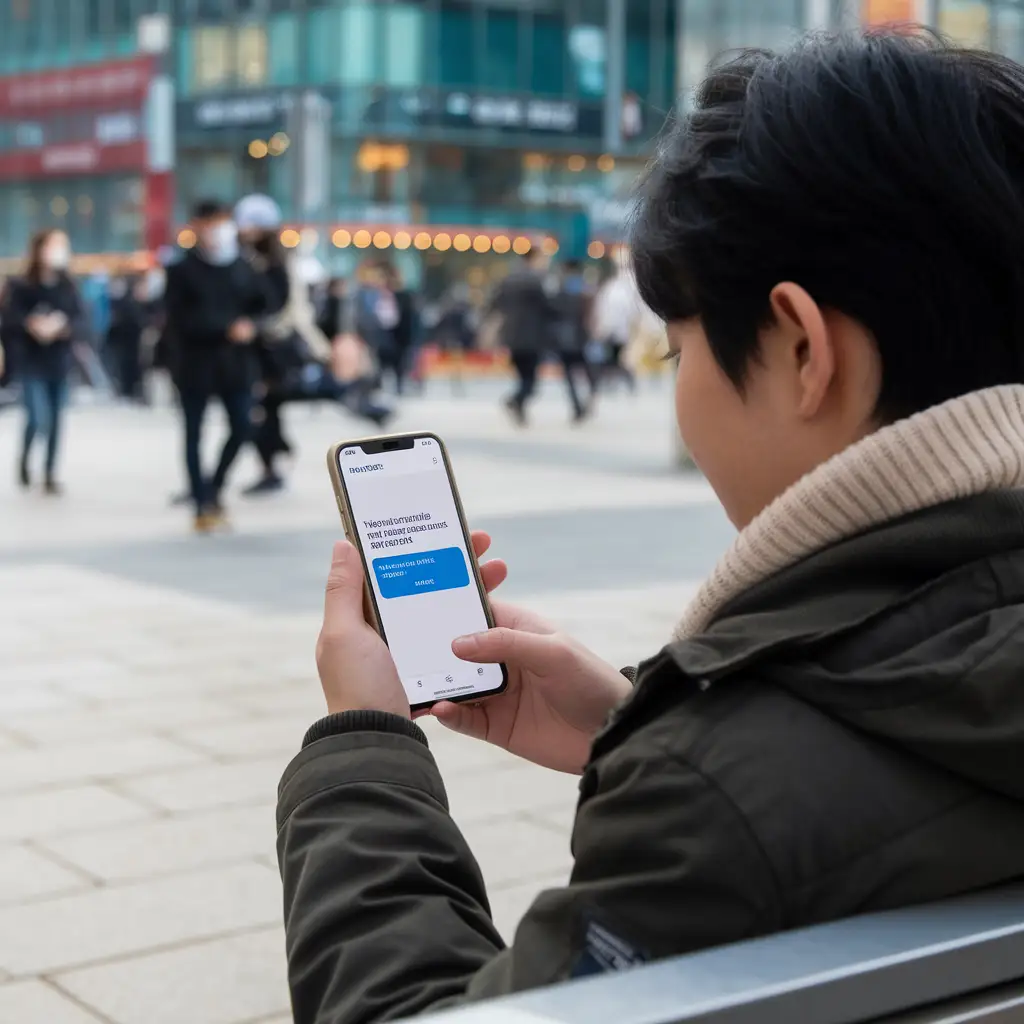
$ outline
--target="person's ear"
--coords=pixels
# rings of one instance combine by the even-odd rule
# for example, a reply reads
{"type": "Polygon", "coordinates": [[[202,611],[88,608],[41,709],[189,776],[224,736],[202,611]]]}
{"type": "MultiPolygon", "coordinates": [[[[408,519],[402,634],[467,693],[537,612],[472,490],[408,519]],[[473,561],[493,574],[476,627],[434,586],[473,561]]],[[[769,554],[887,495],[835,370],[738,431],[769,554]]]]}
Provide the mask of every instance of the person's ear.
{"type": "Polygon", "coordinates": [[[825,400],[836,373],[836,356],[834,343],[826,319],[818,305],[805,289],[793,282],[783,282],[776,285],[770,293],[770,306],[775,322],[777,335],[783,343],[784,357],[790,365],[796,386],[797,412],[802,418],[809,419],[817,413],[825,400]]]}

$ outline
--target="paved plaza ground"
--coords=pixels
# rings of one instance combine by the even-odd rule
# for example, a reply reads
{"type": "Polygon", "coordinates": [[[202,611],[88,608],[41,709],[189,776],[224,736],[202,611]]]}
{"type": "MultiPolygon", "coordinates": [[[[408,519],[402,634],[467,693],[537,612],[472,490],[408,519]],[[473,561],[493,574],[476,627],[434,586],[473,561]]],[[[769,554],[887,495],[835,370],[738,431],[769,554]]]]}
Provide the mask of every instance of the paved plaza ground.
{"type": "MultiPolygon", "coordinates": [[[[302,449],[288,493],[259,501],[231,500],[235,531],[225,536],[193,537],[186,511],[168,508],[167,496],[182,483],[177,426],[171,410],[79,405],[71,410],[65,456],[67,496],[58,501],[14,489],[17,413],[0,415],[0,648],[0,1024],[275,1024],[289,1020],[274,817],[277,781],[308,726],[324,710],[313,659],[323,584],[339,526],[322,456],[328,445],[360,431],[335,408],[295,410],[288,422],[302,449]]],[[[617,664],[633,663],[661,646],[692,591],[730,539],[730,529],[703,481],[672,469],[670,391],[663,381],[646,383],[637,396],[610,396],[593,422],[572,429],[560,386],[550,381],[528,431],[516,431],[498,409],[496,384],[481,382],[457,399],[442,381],[405,407],[396,428],[430,428],[448,440],[472,525],[489,530],[512,572],[502,595],[543,612],[617,664]]],[[[454,813],[488,881],[495,919],[507,938],[537,891],[567,878],[576,779],[529,765],[426,723],[454,813]]],[[[235,485],[253,479],[256,467],[247,455],[235,472],[235,485]]]]}

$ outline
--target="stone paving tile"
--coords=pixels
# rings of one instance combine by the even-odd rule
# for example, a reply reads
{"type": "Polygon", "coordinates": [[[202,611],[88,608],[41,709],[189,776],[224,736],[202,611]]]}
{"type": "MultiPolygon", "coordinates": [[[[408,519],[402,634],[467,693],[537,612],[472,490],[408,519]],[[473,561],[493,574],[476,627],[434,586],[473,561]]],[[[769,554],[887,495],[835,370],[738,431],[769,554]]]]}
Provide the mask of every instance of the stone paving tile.
{"type": "Polygon", "coordinates": [[[283,928],[278,927],[60,974],[56,978],[58,985],[117,1024],[237,1024],[285,1014],[289,1008],[283,928]]]}
{"type": "Polygon", "coordinates": [[[209,764],[198,767],[159,773],[136,779],[123,780],[118,784],[121,790],[165,811],[176,812],[193,811],[230,805],[259,803],[273,805],[276,800],[277,785],[288,762],[288,757],[277,757],[226,764],[209,764]]]}
{"type": "Polygon", "coordinates": [[[133,777],[138,773],[188,767],[202,762],[205,757],[162,738],[142,736],[107,740],[103,742],[56,745],[42,758],[36,750],[17,750],[0,753],[0,793],[106,778],[133,777]]]}
{"type": "Polygon", "coordinates": [[[0,846],[0,905],[15,903],[50,895],[70,893],[91,887],[90,883],[82,874],[61,866],[53,860],[28,847],[20,846],[0,846]]]}
{"type": "Polygon", "coordinates": [[[97,1024],[104,1019],[88,1011],[44,982],[35,980],[26,980],[0,985],[0,1024],[97,1024]]]}
{"type": "MultiPolygon", "coordinates": [[[[222,809],[213,812],[148,821],[120,827],[41,840],[36,844],[42,849],[57,855],[61,860],[105,881],[124,881],[192,870],[198,868],[273,855],[276,830],[273,807],[262,805],[257,807],[222,809]]],[[[0,847],[0,869],[3,863],[0,847]]]]}
{"type": "Polygon", "coordinates": [[[540,806],[553,809],[562,808],[571,820],[578,797],[579,777],[549,770],[523,761],[514,761],[503,767],[489,771],[449,773],[444,779],[452,817],[461,825],[505,817],[540,806]]]}
{"type": "Polygon", "coordinates": [[[299,751],[304,734],[315,719],[305,715],[282,715],[272,718],[268,717],[257,721],[238,721],[198,727],[180,727],[173,729],[171,735],[183,741],[191,748],[204,750],[221,759],[232,758],[254,758],[278,753],[290,757],[299,751]]]}
{"type": "Polygon", "coordinates": [[[557,888],[565,885],[568,879],[569,872],[553,874],[546,878],[507,887],[491,886],[487,889],[492,916],[495,925],[507,944],[511,944],[514,939],[517,926],[540,892],[550,888],[557,888]]]}
{"type": "Polygon", "coordinates": [[[255,863],[149,881],[137,884],[97,889],[85,893],[36,903],[0,908],[0,967],[15,975],[58,971],[81,965],[214,936],[255,926],[277,924],[281,917],[280,884],[271,871],[255,863]]]}
{"type": "Polygon", "coordinates": [[[91,784],[59,789],[51,789],[24,795],[7,796],[0,798],[0,840],[36,839],[73,831],[111,826],[150,817],[150,813],[139,804],[115,793],[100,785],[91,784]]]}
{"type": "Polygon", "coordinates": [[[523,883],[550,877],[560,871],[567,876],[573,864],[567,837],[522,818],[509,818],[497,822],[472,824],[465,827],[464,834],[490,887],[495,889],[510,887],[523,883]]]}

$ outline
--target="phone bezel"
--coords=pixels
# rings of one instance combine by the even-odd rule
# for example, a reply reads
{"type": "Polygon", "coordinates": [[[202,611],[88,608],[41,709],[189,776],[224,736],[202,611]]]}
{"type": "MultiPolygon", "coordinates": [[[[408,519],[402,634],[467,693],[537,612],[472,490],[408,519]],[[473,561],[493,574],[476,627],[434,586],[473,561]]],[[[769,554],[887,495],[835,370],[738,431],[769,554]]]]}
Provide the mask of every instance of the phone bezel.
{"type": "MultiPolygon", "coordinates": [[[[358,532],[354,526],[355,516],[340,464],[341,452],[345,448],[359,447],[367,454],[385,456],[392,451],[414,447],[417,440],[430,439],[437,444],[454,501],[473,577],[487,624],[492,629],[495,625],[493,614],[480,572],[479,562],[473,552],[471,536],[447,447],[442,439],[431,430],[375,435],[340,442],[330,447],[328,454],[328,466],[346,537],[358,549],[364,572],[364,604],[367,620],[387,644],[387,639],[371,578],[371,567],[358,532]],[[384,446],[397,443],[396,447],[388,449],[384,446]]],[[[499,687],[448,697],[443,697],[409,705],[413,713],[427,710],[434,705],[443,701],[456,703],[477,702],[500,695],[507,689],[509,677],[505,663],[499,663],[502,681],[499,687]]]]}

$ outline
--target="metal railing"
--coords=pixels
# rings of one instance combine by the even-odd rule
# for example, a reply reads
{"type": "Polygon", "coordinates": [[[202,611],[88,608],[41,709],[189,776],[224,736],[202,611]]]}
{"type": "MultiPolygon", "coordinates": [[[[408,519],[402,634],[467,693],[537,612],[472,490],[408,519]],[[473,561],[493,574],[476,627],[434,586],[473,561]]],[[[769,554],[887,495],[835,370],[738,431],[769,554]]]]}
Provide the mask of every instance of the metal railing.
{"type": "Polygon", "coordinates": [[[905,1024],[1024,1021],[1024,884],[978,893],[948,901],[858,917],[696,953],[617,974],[556,985],[430,1017],[432,1024],[712,1024],[859,1024],[882,1021],[905,1024]]]}

